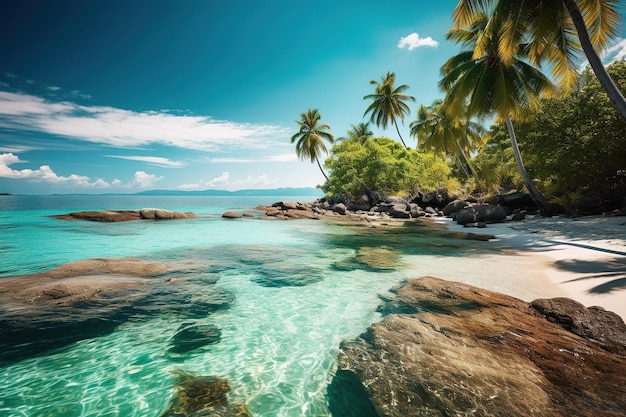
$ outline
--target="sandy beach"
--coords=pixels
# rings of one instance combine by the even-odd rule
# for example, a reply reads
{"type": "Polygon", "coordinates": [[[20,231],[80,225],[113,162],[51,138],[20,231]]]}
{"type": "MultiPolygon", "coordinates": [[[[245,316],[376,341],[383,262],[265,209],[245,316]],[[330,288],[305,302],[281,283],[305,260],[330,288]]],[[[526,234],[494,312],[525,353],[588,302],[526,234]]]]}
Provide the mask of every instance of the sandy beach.
{"type": "Polygon", "coordinates": [[[549,280],[562,295],[576,300],[587,306],[599,306],[616,313],[626,320],[626,217],[606,216],[589,216],[574,218],[558,217],[548,218],[534,217],[522,221],[488,225],[485,229],[471,229],[460,226],[448,219],[436,221],[446,223],[450,230],[479,233],[488,233],[497,236],[490,243],[512,252],[501,255],[496,255],[501,267],[524,271],[529,279],[549,280]]]}

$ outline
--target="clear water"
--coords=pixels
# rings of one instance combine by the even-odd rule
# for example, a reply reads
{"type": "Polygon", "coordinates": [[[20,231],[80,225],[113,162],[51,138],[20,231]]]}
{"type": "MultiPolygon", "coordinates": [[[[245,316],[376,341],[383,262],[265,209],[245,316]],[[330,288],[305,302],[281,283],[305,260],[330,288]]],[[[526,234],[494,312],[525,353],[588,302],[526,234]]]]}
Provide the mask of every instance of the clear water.
{"type": "MultiPolygon", "coordinates": [[[[486,283],[493,279],[493,268],[481,263],[484,246],[454,238],[425,226],[390,229],[372,229],[332,225],[321,220],[280,221],[251,218],[224,220],[220,214],[228,209],[244,210],[255,205],[275,202],[280,198],[186,197],[114,197],[56,196],[42,197],[0,196],[0,277],[44,271],[68,262],[95,257],[138,257],[149,261],[166,262],[191,260],[204,266],[185,277],[184,291],[201,298],[209,285],[235,297],[229,307],[200,318],[168,313],[128,320],[109,334],[83,341],[0,367],[0,416],[160,416],[175,395],[175,371],[215,376],[231,380],[230,403],[245,403],[253,416],[329,416],[325,391],[335,369],[335,359],[341,340],[355,338],[380,317],[376,311],[381,296],[404,279],[428,274],[461,280],[471,270],[486,283]],[[112,224],[62,221],[46,216],[80,210],[135,209],[153,207],[196,212],[198,218],[159,222],[129,222],[112,224]],[[222,331],[221,342],[178,355],[168,351],[171,339],[182,323],[191,322],[217,325],[222,331]],[[365,249],[384,249],[383,256],[395,259],[394,268],[371,268],[353,261],[365,249]],[[265,279],[278,275],[312,280],[307,285],[274,287],[263,285],[265,279]]],[[[508,272],[502,287],[510,286],[520,277],[508,272]]]]}

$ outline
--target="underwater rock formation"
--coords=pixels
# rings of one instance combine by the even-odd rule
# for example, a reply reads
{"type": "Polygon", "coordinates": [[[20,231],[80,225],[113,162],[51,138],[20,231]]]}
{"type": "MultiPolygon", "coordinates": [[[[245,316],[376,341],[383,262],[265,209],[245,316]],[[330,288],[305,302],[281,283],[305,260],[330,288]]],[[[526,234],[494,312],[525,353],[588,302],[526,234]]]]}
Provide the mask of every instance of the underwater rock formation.
{"type": "Polygon", "coordinates": [[[177,395],[172,401],[169,407],[160,417],[252,417],[244,404],[229,404],[227,397],[227,393],[232,389],[229,381],[213,376],[197,376],[184,373],[178,373],[177,390],[177,395]]]}
{"type": "Polygon", "coordinates": [[[626,327],[618,315],[597,308],[587,309],[578,305],[561,301],[554,303],[543,301],[531,304],[515,298],[461,283],[427,277],[413,280],[398,289],[396,297],[381,308],[386,317],[355,340],[342,342],[339,357],[339,367],[329,389],[330,407],[334,416],[389,417],[468,415],[495,416],[626,416],[626,358],[622,353],[626,327]],[[594,333],[590,328],[603,329],[603,324],[591,326],[590,321],[606,322],[613,332],[594,333]],[[569,328],[583,329],[576,334],[566,329],[562,322],[578,324],[569,328]]]}
{"type": "Polygon", "coordinates": [[[99,258],[72,262],[46,272],[2,278],[0,289],[0,363],[18,360],[49,350],[65,346],[76,341],[108,334],[131,317],[146,318],[164,313],[180,315],[186,318],[206,317],[209,313],[228,306],[233,298],[202,278],[202,272],[197,265],[189,262],[162,264],[134,258],[99,258]],[[188,291],[194,280],[202,282],[201,290],[188,291]],[[170,278],[193,275],[193,280],[170,278]]]}

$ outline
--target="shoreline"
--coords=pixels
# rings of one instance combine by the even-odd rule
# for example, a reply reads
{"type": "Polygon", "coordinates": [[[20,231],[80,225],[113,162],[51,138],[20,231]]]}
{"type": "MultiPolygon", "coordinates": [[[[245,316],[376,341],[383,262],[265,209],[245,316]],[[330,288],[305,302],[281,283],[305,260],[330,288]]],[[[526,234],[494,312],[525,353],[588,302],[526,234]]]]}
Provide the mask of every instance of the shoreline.
{"type": "MultiPolygon", "coordinates": [[[[504,250],[503,255],[495,255],[504,270],[507,266],[526,269],[532,279],[546,279],[557,287],[566,297],[574,299],[587,307],[598,306],[618,314],[626,321],[626,217],[608,216],[587,216],[574,218],[555,217],[551,218],[534,217],[523,221],[491,224],[481,231],[495,235],[496,239],[489,242],[504,250]]],[[[447,225],[448,230],[468,232],[468,228],[461,226],[446,218],[436,218],[435,223],[447,225]]]]}

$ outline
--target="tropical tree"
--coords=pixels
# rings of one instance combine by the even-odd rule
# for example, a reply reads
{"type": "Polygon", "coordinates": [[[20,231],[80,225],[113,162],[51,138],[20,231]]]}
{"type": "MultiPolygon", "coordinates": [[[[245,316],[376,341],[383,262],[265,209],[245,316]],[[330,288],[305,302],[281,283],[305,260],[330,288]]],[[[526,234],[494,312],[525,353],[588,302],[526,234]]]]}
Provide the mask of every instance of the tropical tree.
{"type": "Polygon", "coordinates": [[[374,137],[367,140],[364,144],[350,140],[339,142],[332,147],[330,156],[325,160],[325,166],[330,169],[330,179],[321,187],[324,192],[335,194],[344,193],[358,195],[366,190],[376,190],[387,195],[392,195],[410,192],[421,188],[426,189],[434,189],[441,186],[452,186],[456,185],[450,177],[450,167],[442,157],[412,149],[406,149],[398,142],[386,137],[374,137]]]}
{"type": "Polygon", "coordinates": [[[381,77],[381,83],[374,80],[370,80],[370,84],[376,86],[374,93],[364,96],[364,100],[373,100],[364,112],[364,117],[371,112],[370,122],[376,123],[376,126],[386,129],[389,123],[393,124],[404,147],[408,149],[400,133],[397,121],[399,118],[403,123],[405,115],[410,115],[410,107],[404,102],[409,101],[415,102],[415,98],[404,93],[409,89],[408,85],[395,86],[396,77],[394,72],[388,72],[381,77]]]}
{"type": "Polygon", "coordinates": [[[441,99],[437,99],[429,106],[421,105],[417,112],[417,119],[410,123],[410,134],[417,138],[418,148],[442,154],[455,159],[461,169],[468,178],[474,177],[478,184],[481,184],[471,164],[469,156],[472,152],[476,152],[484,142],[485,129],[478,123],[448,112],[441,99]]]}
{"type": "Polygon", "coordinates": [[[369,128],[369,122],[364,123],[360,123],[357,125],[352,125],[352,129],[348,131],[348,135],[351,140],[357,141],[362,144],[369,138],[373,137],[373,132],[369,128]]]}
{"type": "Polygon", "coordinates": [[[300,130],[291,137],[291,143],[296,142],[296,154],[302,160],[310,159],[311,163],[316,162],[324,177],[328,182],[328,177],[324,171],[319,161],[319,157],[322,152],[326,154],[328,152],[323,140],[325,140],[332,144],[334,141],[334,137],[330,132],[330,125],[320,123],[321,117],[318,109],[308,109],[308,111],[301,113],[301,121],[296,121],[300,130]]]}
{"type": "Polygon", "coordinates": [[[585,55],[598,79],[622,117],[626,120],[626,99],[609,75],[598,54],[618,37],[621,18],[617,8],[619,0],[540,0],[530,1],[508,0],[460,0],[453,13],[454,29],[469,26],[480,13],[490,13],[490,22],[475,44],[474,59],[482,58],[495,36],[498,40],[498,49],[505,63],[511,65],[520,44],[527,43],[529,61],[538,66],[544,61],[552,62],[552,72],[558,78],[562,85],[571,85],[575,78],[581,52],[585,55]]]}
{"type": "Polygon", "coordinates": [[[483,13],[478,13],[475,20],[468,29],[451,29],[446,35],[447,39],[461,42],[466,49],[448,60],[442,68],[442,79],[439,86],[446,92],[445,104],[451,114],[464,114],[468,117],[477,116],[495,116],[497,120],[505,120],[510,138],[516,163],[525,184],[534,200],[545,213],[549,213],[549,206],[546,200],[530,179],[524,166],[515,135],[512,119],[521,117],[525,108],[537,104],[540,96],[545,93],[554,91],[554,86],[549,79],[536,68],[525,62],[528,49],[521,45],[509,64],[499,52],[498,29],[494,29],[489,43],[482,44],[483,55],[477,59],[474,55],[477,42],[485,39],[480,37],[485,33],[489,24],[495,24],[483,13]]]}

